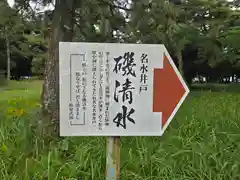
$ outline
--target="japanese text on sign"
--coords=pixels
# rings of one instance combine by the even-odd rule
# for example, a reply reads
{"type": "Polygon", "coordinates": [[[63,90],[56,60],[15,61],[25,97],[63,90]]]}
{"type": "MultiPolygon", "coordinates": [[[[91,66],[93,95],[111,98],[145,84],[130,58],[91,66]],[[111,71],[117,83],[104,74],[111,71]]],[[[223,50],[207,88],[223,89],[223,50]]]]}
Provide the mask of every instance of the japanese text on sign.
{"type": "Polygon", "coordinates": [[[143,53],[141,56],[141,61],[140,74],[141,72],[140,77],[140,94],[141,92],[142,91],[147,91],[147,86],[148,74],[147,76],[148,70],[148,58],[147,54],[143,53]]]}
{"type": "Polygon", "coordinates": [[[99,75],[100,79],[99,86],[99,92],[98,101],[99,105],[98,103],[99,110],[98,108],[99,114],[99,118],[98,116],[99,122],[98,124],[99,130],[102,130],[103,124],[103,102],[104,104],[103,97],[103,85],[104,87],[103,80],[104,77],[103,73],[104,75],[103,60],[103,52],[99,52],[99,58],[100,68],[99,75]]]}
{"type": "Polygon", "coordinates": [[[96,93],[97,95],[96,88],[96,72],[97,74],[96,70],[97,58],[96,51],[92,51],[92,78],[93,76],[92,83],[93,92],[92,95],[92,124],[95,125],[96,125],[97,121],[97,100],[96,93]]]}
{"type": "Polygon", "coordinates": [[[109,57],[109,52],[106,52],[106,70],[105,68],[106,75],[106,79],[105,94],[105,125],[108,126],[109,124],[109,118],[110,114],[109,114],[110,98],[110,78],[109,80],[110,72],[109,57]]]}
{"type": "Polygon", "coordinates": [[[127,120],[132,123],[135,124],[135,120],[130,116],[136,111],[130,106],[132,104],[133,100],[133,92],[135,88],[132,84],[132,80],[131,82],[130,77],[136,77],[135,66],[136,66],[134,58],[134,52],[128,52],[124,53],[124,56],[119,56],[115,58],[114,59],[116,64],[113,70],[116,73],[122,72],[121,76],[127,76],[124,81],[125,82],[121,82],[117,80],[115,80],[115,84],[114,97],[115,102],[119,103],[120,99],[119,98],[120,93],[122,97],[121,100],[124,104],[121,108],[122,108],[122,111],[117,113],[113,120],[117,127],[121,126],[125,129],[127,128],[126,123],[127,120]],[[126,103],[125,100],[129,100],[126,103]]]}

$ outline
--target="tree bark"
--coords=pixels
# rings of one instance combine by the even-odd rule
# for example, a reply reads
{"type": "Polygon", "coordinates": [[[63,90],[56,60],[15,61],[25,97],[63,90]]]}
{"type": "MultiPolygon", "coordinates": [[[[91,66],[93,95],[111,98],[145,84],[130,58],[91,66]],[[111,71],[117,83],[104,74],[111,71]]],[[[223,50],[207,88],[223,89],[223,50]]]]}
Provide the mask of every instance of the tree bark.
{"type": "Polygon", "coordinates": [[[182,53],[180,52],[177,53],[178,63],[179,71],[181,74],[183,78],[185,78],[184,74],[183,63],[182,53]]]}
{"type": "Polygon", "coordinates": [[[11,78],[11,64],[10,49],[10,43],[8,34],[5,32],[5,38],[6,44],[7,58],[7,80],[9,81],[11,78]]]}
{"type": "Polygon", "coordinates": [[[48,58],[45,65],[44,77],[44,81],[42,95],[42,103],[43,113],[45,118],[48,122],[43,124],[47,125],[47,130],[43,130],[49,135],[55,135],[59,133],[59,41],[72,41],[73,37],[73,32],[74,20],[75,12],[74,14],[75,8],[76,0],[56,0],[56,1],[51,30],[50,35],[48,54],[48,58]]]}

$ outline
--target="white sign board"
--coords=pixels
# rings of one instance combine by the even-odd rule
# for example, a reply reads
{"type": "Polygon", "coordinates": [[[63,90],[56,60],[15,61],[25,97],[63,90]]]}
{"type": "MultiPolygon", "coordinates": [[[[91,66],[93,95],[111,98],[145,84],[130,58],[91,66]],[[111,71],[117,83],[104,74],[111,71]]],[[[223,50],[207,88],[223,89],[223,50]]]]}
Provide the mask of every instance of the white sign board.
{"type": "Polygon", "coordinates": [[[166,128],[162,123],[162,112],[154,112],[154,68],[163,69],[164,56],[167,57],[176,74],[184,88],[184,93],[179,100],[171,113],[165,122],[168,124],[187,95],[189,91],[187,88],[164,46],[165,45],[131,44],[97,43],[85,43],[59,42],[59,48],[60,110],[60,135],[63,136],[161,136],[166,128]]]}

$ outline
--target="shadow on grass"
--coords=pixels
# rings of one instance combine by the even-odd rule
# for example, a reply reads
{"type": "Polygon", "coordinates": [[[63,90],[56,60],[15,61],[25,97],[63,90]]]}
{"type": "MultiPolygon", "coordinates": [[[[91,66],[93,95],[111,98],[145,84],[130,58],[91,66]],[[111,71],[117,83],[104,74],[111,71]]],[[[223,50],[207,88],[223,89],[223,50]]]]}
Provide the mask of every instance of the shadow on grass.
{"type": "Polygon", "coordinates": [[[35,80],[29,79],[31,80],[22,80],[18,81],[12,80],[3,84],[0,83],[0,92],[3,91],[11,91],[20,90],[33,89],[37,89],[42,88],[42,85],[43,81],[39,80],[35,80]]]}
{"type": "Polygon", "coordinates": [[[240,91],[240,84],[235,83],[227,84],[214,84],[208,83],[210,84],[192,84],[190,87],[191,90],[194,91],[202,91],[219,92],[230,92],[239,93],[240,91]]]}

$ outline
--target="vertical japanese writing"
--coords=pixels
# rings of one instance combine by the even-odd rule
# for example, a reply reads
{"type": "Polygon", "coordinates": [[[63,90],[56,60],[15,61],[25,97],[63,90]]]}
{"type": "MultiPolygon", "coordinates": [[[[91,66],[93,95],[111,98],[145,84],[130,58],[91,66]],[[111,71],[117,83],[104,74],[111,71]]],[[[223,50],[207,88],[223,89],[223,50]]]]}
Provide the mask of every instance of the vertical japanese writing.
{"type": "Polygon", "coordinates": [[[127,128],[126,126],[126,122],[127,120],[132,123],[135,124],[135,120],[132,118],[132,114],[136,111],[130,106],[132,104],[133,100],[133,92],[135,89],[130,78],[130,77],[135,78],[136,78],[136,74],[135,69],[134,71],[136,65],[134,61],[134,57],[135,53],[133,52],[127,52],[122,56],[121,56],[114,58],[115,62],[115,66],[113,70],[113,72],[118,73],[122,72],[121,74],[123,77],[128,76],[124,79],[124,83],[117,80],[115,82],[114,98],[115,102],[119,103],[120,99],[119,97],[121,93],[122,98],[121,99],[123,103],[122,107],[122,111],[117,113],[113,120],[117,127],[121,126],[125,129],[127,128]]]}
{"type": "Polygon", "coordinates": [[[71,102],[69,105],[69,120],[73,120],[74,119],[73,108],[73,104],[71,102]]]}
{"type": "Polygon", "coordinates": [[[100,69],[99,74],[100,80],[99,85],[99,89],[98,104],[99,110],[98,108],[99,114],[99,120],[98,124],[99,130],[102,130],[103,122],[103,76],[104,72],[103,63],[103,52],[99,52],[99,59],[100,69]]]}
{"type": "Polygon", "coordinates": [[[87,72],[86,68],[87,69],[86,59],[84,57],[82,60],[82,69],[83,67],[82,76],[82,105],[83,115],[82,119],[83,117],[83,122],[85,122],[86,114],[87,102],[87,98],[86,91],[87,81],[86,76],[87,72]]]}
{"type": "Polygon", "coordinates": [[[97,56],[96,51],[92,51],[92,78],[93,76],[92,82],[92,86],[93,90],[92,95],[92,124],[95,125],[96,125],[97,121],[97,116],[96,118],[97,114],[97,107],[96,109],[97,105],[96,92],[96,66],[97,56]]]}
{"type": "Polygon", "coordinates": [[[105,80],[106,84],[105,89],[105,125],[108,126],[109,124],[109,113],[110,97],[110,84],[109,77],[110,73],[109,58],[109,52],[106,52],[106,62],[105,73],[106,71],[105,76],[106,77],[105,80]]]}
{"type": "Polygon", "coordinates": [[[80,82],[80,72],[76,72],[76,105],[75,103],[76,111],[76,120],[80,120],[80,89],[81,85],[80,82]]]}
{"type": "Polygon", "coordinates": [[[125,76],[125,75],[129,75],[129,74],[135,77],[136,77],[136,74],[134,70],[133,69],[136,65],[134,61],[134,52],[128,52],[123,55],[125,56],[121,56],[114,58],[116,64],[115,65],[113,72],[119,73],[117,72],[122,71],[122,75],[125,76]]]}
{"type": "Polygon", "coordinates": [[[139,88],[140,93],[143,91],[147,91],[147,87],[148,75],[147,76],[148,70],[148,55],[144,53],[143,52],[140,58],[141,60],[140,75],[140,90],[139,88]]]}

